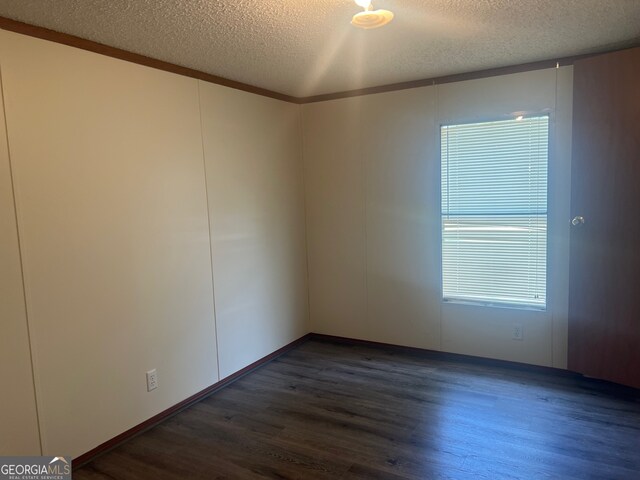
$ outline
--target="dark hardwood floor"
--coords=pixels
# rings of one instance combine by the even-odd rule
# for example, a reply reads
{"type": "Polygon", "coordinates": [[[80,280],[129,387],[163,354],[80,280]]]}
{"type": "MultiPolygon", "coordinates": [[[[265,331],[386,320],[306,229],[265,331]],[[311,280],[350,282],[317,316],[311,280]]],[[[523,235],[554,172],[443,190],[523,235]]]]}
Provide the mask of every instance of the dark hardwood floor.
{"type": "Polygon", "coordinates": [[[511,479],[557,478],[562,479],[640,479],[640,391],[570,375],[558,375],[458,360],[445,360],[391,349],[311,340],[148,431],[75,471],[73,479],[332,479],[460,479],[464,478],[511,479]]]}

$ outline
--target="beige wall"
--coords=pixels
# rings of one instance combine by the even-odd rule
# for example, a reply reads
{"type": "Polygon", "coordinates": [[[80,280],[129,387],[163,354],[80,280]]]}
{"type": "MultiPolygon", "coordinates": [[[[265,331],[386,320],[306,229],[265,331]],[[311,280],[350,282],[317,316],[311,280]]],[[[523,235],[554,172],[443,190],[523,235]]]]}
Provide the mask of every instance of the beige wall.
{"type": "Polygon", "coordinates": [[[7,147],[3,102],[0,95],[0,390],[0,455],[20,455],[39,454],[40,450],[35,398],[24,299],[17,229],[16,225],[8,146],[7,147]]]}
{"type": "Polygon", "coordinates": [[[311,322],[312,330],[322,333],[558,367],[566,367],[566,335],[568,284],[568,227],[572,68],[565,67],[483,79],[307,105],[303,107],[304,149],[311,322]],[[438,124],[503,117],[515,113],[549,112],[552,119],[550,171],[550,194],[549,309],[542,312],[448,304],[440,301],[440,257],[438,124]],[[524,324],[525,341],[512,341],[513,323],[524,324]]]}
{"type": "MultiPolygon", "coordinates": [[[[299,107],[222,87],[199,88],[199,81],[0,30],[0,56],[26,291],[26,303],[43,453],[80,455],[306,333],[307,304],[299,107]],[[147,393],[145,371],[156,368],[160,388],[147,393]],[[216,336],[213,287],[221,321],[216,336]]],[[[31,373],[17,246],[6,151],[1,172],[3,238],[11,270],[2,271],[2,287],[11,297],[11,324],[2,329],[13,336],[9,375],[17,386],[10,404],[3,399],[2,412],[22,401],[13,426],[25,428],[19,446],[4,428],[0,432],[1,453],[38,453],[31,373]]]]}
{"type": "Polygon", "coordinates": [[[1,305],[0,380],[16,387],[2,397],[0,453],[39,454],[38,429],[44,453],[79,455],[310,331],[553,366],[566,367],[569,177],[572,70],[568,67],[313,104],[301,107],[0,30],[0,53],[8,137],[0,140],[1,305]],[[545,313],[442,304],[440,300],[438,124],[490,118],[518,111],[551,113],[553,129],[550,184],[549,310],[545,313]],[[157,368],[160,388],[147,393],[144,372],[157,368]],[[514,322],[525,325],[524,342],[510,340],[514,322]],[[17,227],[14,209],[12,183],[15,188],[17,227]]]}
{"type": "Polygon", "coordinates": [[[308,329],[306,257],[300,133],[300,106],[207,83],[200,82],[204,147],[207,179],[214,275],[220,377],[224,378],[307,333],[308,329]]]}
{"type": "Polygon", "coordinates": [[[196,81],[51,43],[2,32],[1,61],[21,244],[43,449],[44,453],[79,455],[217,381],[210,252],[196,81]],[[147,393],[145,371],[155,368],[158,372],[160,388],[147,393]]]}
{"type": "Polygon", "coordinates": [[[365,182],[362,175],[360,134],[361,96],[346,100],[325,102],[303,107],[304,143],[304,170],[306,201],[307,243],[309,272],[310,328],[313,332],[360,338],[366,330],[365,206],[364,199],[365,182]]]}

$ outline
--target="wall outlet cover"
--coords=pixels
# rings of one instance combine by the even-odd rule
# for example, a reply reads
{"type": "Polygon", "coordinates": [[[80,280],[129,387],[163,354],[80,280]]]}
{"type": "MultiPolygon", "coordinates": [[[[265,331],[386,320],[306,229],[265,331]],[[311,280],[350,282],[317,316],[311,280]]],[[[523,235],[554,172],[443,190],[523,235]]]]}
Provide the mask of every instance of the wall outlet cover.
{"type": "Polygon", "coordinates": [[[513,327],[513,339],[516,340],[523,340],[524,334],[524,329],[522,325],[520,324],[514,324],[513,327]]]}
{"type": "Polygon", "coordinates": [[[151,391],[157,388],[158,386],[158,380],[156,368],[152,370],[146,372],[147,386],[147,391],[151,391]]]}

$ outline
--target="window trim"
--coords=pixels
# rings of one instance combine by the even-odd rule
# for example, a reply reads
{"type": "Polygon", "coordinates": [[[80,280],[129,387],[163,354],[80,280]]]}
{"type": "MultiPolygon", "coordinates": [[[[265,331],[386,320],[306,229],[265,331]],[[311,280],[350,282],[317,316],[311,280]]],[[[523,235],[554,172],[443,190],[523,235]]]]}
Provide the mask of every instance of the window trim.
{"type": "Polygon", "coordinates": [[[480,307],[544,313],[550,312],[553,299],[553,290],[550,286],[551,282],[551,264],[549,260],[552,254],[551,249],[551,239],[555,233],[552,217],[552,205],[550,201],[553,175],[553,160],[555,156],[555,130],[556,126],[555,111],[549,108],[539,110],[519,111],[507,114],[499,114],[491,116],[466,117],[461,120],[450,119],[437,122],[437,127],[438,203],[439,239],[438,250],[439,272],[439,297],[441,307],[445,305],[456,305],[464,307],[480,307]],[[514,120],[519,116],[526,118],[548,116],[547,185],[547,206],[546,267],[545,278],[546,301],[544,306],[521,305],[505,302],[501,302],[461,299],[447,299],[444,295],[443,237],[442,218],[442,182],[441,178],[442,166],[442,127],[510,120],[514,120]]]}

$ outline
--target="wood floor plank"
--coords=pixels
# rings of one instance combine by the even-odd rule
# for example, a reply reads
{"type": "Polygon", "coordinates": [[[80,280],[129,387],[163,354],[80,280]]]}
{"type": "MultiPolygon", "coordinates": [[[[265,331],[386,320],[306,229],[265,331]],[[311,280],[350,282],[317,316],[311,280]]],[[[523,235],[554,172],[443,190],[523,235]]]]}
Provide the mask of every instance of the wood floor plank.
{"type": "Polygon", "coordinates": [[[488,479],[573,478],[640,479],[640,391],[578,377],[463,360],[445,359],[382,347],[343,344],[311,340],[74,472],[74,480],[193,479],[382,479],[395,480],[484,478],[488,479]]]}

